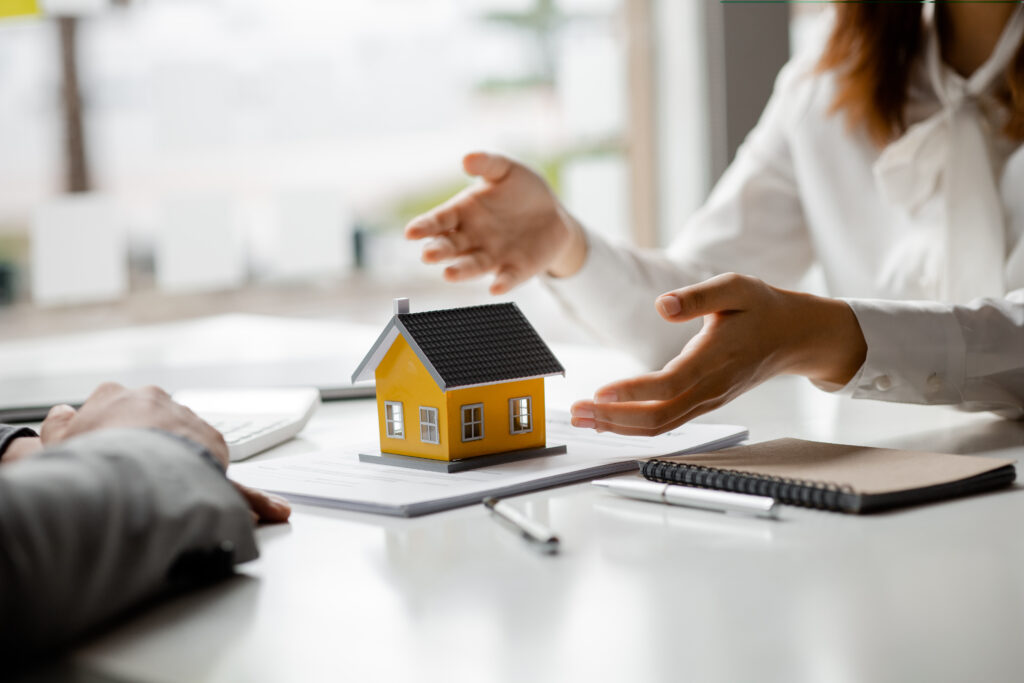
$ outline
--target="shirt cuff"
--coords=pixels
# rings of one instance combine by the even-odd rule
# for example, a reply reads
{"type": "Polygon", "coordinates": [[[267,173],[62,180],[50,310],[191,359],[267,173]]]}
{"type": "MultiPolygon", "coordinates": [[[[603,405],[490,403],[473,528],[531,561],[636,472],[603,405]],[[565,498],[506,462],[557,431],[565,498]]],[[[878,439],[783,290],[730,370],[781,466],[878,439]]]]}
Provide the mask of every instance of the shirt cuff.
{"type": "Polygon", "coordinates": [[[0,427],[0,460],[9,446],[15,439],[27,437],[38,437],[38,434],[33,430],[27,427],[14,428],[12,427],[0,427]]]}
{"type": "MultiPolygon", "coordinates": [[[[843,299],[852,308],[868,346],[865,361],[856,375],[844,386],[838,389],[837,393],[853,397],[898,402],[933,404],[959,404],[962,400],[965,377],[966,344],[951,305],[932,302],[843,299]]],[[[823,390],[836,390],[836,385],[815,384],[823,390]]]]}

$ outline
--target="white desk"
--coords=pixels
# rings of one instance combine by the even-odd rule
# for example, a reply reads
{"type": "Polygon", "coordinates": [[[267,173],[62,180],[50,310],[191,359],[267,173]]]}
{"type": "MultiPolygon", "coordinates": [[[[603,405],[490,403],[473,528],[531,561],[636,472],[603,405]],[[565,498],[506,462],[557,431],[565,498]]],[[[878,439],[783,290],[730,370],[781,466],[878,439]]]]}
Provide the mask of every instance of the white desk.
{"type": "MultiPolygon", "coordinates": [[[[260,529],[262,559],[243,567],[239,578],[161,606],[78,650],[74,662],[88,669],[132,681],[670,681],[992,681],[1020,679],[1024,666],[1024,492],[1016,489],[865,518],[786,507],[778,523],[617,499],[582,484],[519,497],[512,502],[556,529],[564,541],[561,555],[543,557],[490,519],[481,505],[408,521],[298,506],[290,525],[260,529]]],[[[712,420],[748,424],[754,440],[788,436],[900,447],[1024,456],[1024,425],[945,409],[841,400],[814,390],[804,380],[785,378],[769,383],[714,414],[712,420]]],[[[265,457],[276,457],[375,433],[371,401],[326,404],[303,438],[265,457]]],[[[549,391],[560,401],[573,392],[552,382],[549,391]]]]}

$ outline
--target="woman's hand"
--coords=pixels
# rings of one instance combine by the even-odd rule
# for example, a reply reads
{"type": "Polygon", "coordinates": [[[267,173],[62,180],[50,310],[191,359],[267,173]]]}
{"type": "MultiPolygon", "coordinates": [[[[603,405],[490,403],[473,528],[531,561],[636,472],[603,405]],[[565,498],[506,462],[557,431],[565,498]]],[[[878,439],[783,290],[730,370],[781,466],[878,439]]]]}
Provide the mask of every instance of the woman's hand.
{"type": "Polygon", "coordinates": [[[443,204],[411,221],[405,229],[406,238],[414,240],[429,238],[423,247],[422,260],[426,263],[447,263],[443,276],[450,281],[459,281],[495,273],[490,289],[492,294],[502,294],[544,270],[557,277],[569,276],[579,270],[586,256],[586,243],[581,227],[565,210],[544,180],[526,166],[500,155],[478,152],[463,157],[465,172],[481,178],[482,182],[463,191],[443,204]]]}
{"type": "Polygon", "coordinates": [[[684,322],[704,315],[704,326],[662,370],[604,386],[596,392],[593,400],[579,401],[572,406],[572,422],[575,426],[632,435],[655,435],[674,428],[724,404],[777,374],[800,374],[814,380],[844,385],[855,375],[866,357],[866,343],[855,316],[846,302],[773,288],[755,278],[726,273],[698,284],[661,295],[656,302],[657,311],[669,322],[684,322]]]}

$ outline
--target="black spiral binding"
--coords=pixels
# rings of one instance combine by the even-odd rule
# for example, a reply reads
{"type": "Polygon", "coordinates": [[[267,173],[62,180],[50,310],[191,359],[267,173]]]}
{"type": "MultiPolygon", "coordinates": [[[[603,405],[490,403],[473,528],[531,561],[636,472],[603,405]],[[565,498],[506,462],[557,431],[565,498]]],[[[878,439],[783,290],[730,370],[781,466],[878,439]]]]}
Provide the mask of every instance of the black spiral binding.
{"type": "Polygon", "coordinates": [[[641,470],[645,478],[659,482],[771,497],[782,503],[827,510],[840,511],[846,508],[844,496],[853,496],[854,492],[847,486],[774,476],[748,473],[693,464],[653,459],[645,462],[641,470]]]}

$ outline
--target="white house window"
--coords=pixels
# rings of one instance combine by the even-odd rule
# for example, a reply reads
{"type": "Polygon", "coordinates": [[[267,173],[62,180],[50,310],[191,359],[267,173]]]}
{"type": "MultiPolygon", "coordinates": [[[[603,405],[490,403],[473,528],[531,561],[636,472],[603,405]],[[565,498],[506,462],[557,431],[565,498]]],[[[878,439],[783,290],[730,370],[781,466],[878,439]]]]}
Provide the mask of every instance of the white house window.
{"type": "Polygon", "coordinates": [[[420,440],[425,443],[435,444],[439,444],[438,411],[436,408],[428,407],[419,407],[420,427],[420,440]]]}
{"type": "Polygon", "coordinates": [[[404,439],[404,426],[403,407],[401,402],[385,401],[385,412],[386,432],[387,438],[404,439]]]}
{"type": "Polygon", "coordinates": [[[468,441],[479,440],[483,438],[483,403],[462,406],[461,411],[462,423],[462,441],[468,441]]]}
{"type": "Polygon", "coordinates": [[[532,402],[531,397],[518,397],[509,400],[510,422],[510,433],[515,434],[527,433],[532,431],[532,402]]]}

